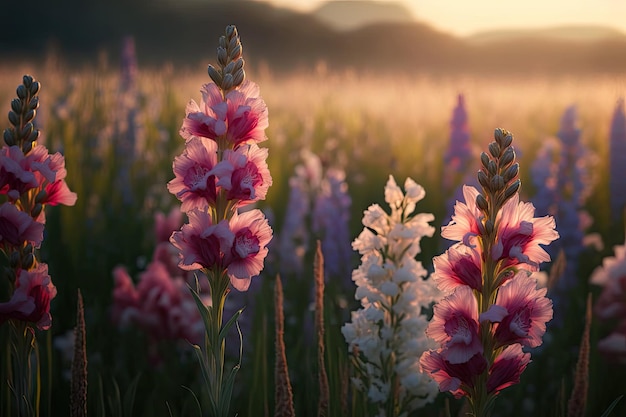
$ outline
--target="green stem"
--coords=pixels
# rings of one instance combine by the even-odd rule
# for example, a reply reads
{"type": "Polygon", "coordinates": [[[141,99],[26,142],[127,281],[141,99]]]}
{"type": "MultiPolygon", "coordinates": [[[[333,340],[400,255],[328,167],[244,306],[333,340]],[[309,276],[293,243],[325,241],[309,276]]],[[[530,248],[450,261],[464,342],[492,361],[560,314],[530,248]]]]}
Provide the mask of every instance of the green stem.
{"type": "Polygon", "coordinates": [[[212,307],[211,322],[211,330],[208,336],[207,354],[211,353],[207,359],[210,366],[212,380],[211,381],[210,394],[215,405],[214,415],[217,417],[227,417],[230,403],[230,399],[222,398],[224,386],[223,382],[225,355],[225,343],[223,338],[220,338],[220,331],[222,330],[224,306],[228,290],[229,280],[224,270],[219,269],[214,271],[209,271],[209,282],[211,289],[212,307]]]}
{"type": "Polygon", "coordinates": [[[36,342],[34,337],[34,333],[27,323],[16,320],[10,320],[13,358],[12,359],[12,379],[11,383],[14,392],[15,406],[18,417],[36,417],[38,414],[38,398],[35,398],[32,381],[31,359],[30,357],[36,342]]]}

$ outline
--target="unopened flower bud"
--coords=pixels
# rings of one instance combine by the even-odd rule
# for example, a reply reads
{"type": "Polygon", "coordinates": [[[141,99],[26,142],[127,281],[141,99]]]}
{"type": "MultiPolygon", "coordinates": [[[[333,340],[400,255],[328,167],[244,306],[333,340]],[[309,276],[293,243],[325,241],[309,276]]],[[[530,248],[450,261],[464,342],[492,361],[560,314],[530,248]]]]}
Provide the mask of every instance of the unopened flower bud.
{"type": "Polygon", "coordinates": [[[235,67],[233,71],[233,73],[235,73],[241,69],[243,68],[245,62],[243,58],[241,57],[239,57],[235,62],[235,67]]]}
{"type": "Polygon", "coordinates": [[[34,81],[30,87],[30,91],[31,95],[36,95],[39,91],[40,87],[40,83],[36,81],[34,81]]]}
{"type": "Polygon", "coordinates": [[[32,243],[28,242],[24,247],[22,251],[24,253],[32,253],[33,251],[33,247],[32,243]]]}
{"type": "Polygon", "coordinates": [[[35,199],[35,203],[42,203],[46,199],[48,195],[46,191],[43,189],[36,195],[35,199]]]}
{"type": "Polygon", "coordinates": [[[233,74],[233,71],[235,66],[235,62],[231,61],[224,67],[223,71],[225,75],[226,74],[233,74]]]}
{"type": "Polygon", "coordinates": [[[241,43],[238,43],[230,50],[229,57],[231,60],[235,60],[241,56],[242,54],[242,47],[241,43]]]}
{"type": "Polygon", "coordinates": [[[30,88],[33,82],[33,77],[27,74],[23,76],[23,83],[26,88],[30,88]]]}
{"type": "Polygon", "coordinates": [[[24,121],[27,122],[32,121],[34,118],[36,114],[35,110],[31,110],[28,110],[24,116],[24,121]]]}
{"type": "Polygon", "coordinates": [[[487,235],[491,235],[493,233],[494,229],[494,224],[492,220],[491,219],[487,219],[485,222],[485,230],[487,234],[487,235]]]}
{"type": "Polygon", "coordinates": [[[31,217],[36,218],[40,215],[43,209],[43,205],[41,203],[37,203],[33,208],[31,211],[31,217]]]}
{"type": "Polygon", "coordinates": [[[218,46],[222,48],[226,49],[227,45],[226,38],[223,34],[219,39],[218,42],[218,46]]]}
{"type": "Polygon", "coordinates": [[[502,140],[502,147],[508,147],[511,145],[513,138],[512,134],[509,132],[505,132],[507,133],[502,140]]]}
{"type": "Polygon", "coordinates": [[[509,182],[517,176],[519,172],[519,165],[520,164],[516,163],[507,168],[508,169],[504,172],[503,176],[505,183],[509,182]]]}
{"type": "Polygon", "coordinates": [[[499,175],[496,175],[491,178],[491,184],[490,182],[491,190],[495,192],[496,192],[503,189],[505,187],[505,183],[503,177],[499,175]]]}
{"type": "Polygon", "coordinates": [[[506,189],[505,194],[504,196],[505,200],[510,198],[511,197],[519,190],[521,183],[522,182],[518,179],[513,183],[506,189]]]}
{"type": "Polygon", "coordinates": [[[224,74],[223,80],[221,86],[224,91],[228,90],[232,88],[234,83],[234,79],[232,74],[226,73],[228,74],[224,74]]]}
{"type": "Polygon", "coordinates": [[[497,158],[500,154],[500,146],[495,142],[491,142],[488,147],[489,151],[494,158],[497,158]]]}
{"type": "Polygon", "coordinates": [[[29,108],[32,109],[37,109],[39,106],[39,97],[37,96],[33,96],[35,97],[32,97],[29,103],[29,108]]]}
{"type": "Polygon", "coordinates": [[[490,160],[488,166],[487,164],[487,169],[489,173],[491,176],[496,175],[497,171],[497,166],[495,162],[496,161],[490,160]]]}
{"type": "Polygon", "coordinates": [[[19,116],[15,112],[11,110],[8,114],[8,118],[11,124],[15,126],[17,126],[19,123],[19,116]]]}
{"type": "Polygon", "coordinates": [[[17,98],[13,98],[11,102],[11,109],[16,113],[20,113],[22,109],[22,101],[19,99],[17,98]]]}
{"type": "Polygon", "coordinates": [[[39,138],[40,132],[38,129],[34,129],[30,134],[28,138],[26,139],[30,142],[33,142],[37,140],[39,138]]]}
{"type": "Polygon", "coordinates": [[[22,138],[26,138],[30,136],[30,135],[34,129],[32,122],[28,122],[24,127],[21,132],[20,135],[22,138]]]}
{"type": "Polygon", "coordinates": [[[477,175],[478,179],[479,182],[482,187],[487,190],[489,189],[489,182],[487,174],[482,170],[479,170],[477,175]]]}
{"type": "Polygon", "coordinates": [[[506,148],[501,158],[500,159],[500,165],[501,167],[505,167],[515,160],[515,153],[513,148],[511,147],[507,147],[509,148],[506,148]]]}
{"type": "Polygon", "coordinates": [[[488,156],[485,152],[482,152],[480,156],[482,165],[486,170],[489,164],[490,160],[488,156]]]}
{"type": "Polygon", "coordinates": [[[234,75],[233,85],[235,86],[239,86],[244,81],[245,77],[245,72],[243,68],[240,68],[234,75]]]}
{"type": "Polygon", "coordinates": [[[25,155],[32,150],[33,144],[32,142],[26,141],[22,143],[22,151],[25,155]]]}
{"type": "Polygon", "coordinates": [[[209,64],[208,69],[208,73],[213,82],[219,86],[221,85],[222,81],[222,76],[219,71],[209,64]]]}
{"type": "Polygon", "coordinates": [[[12,146],[16,144],[13,132],[13,130],[8,128],[4,130],[3,136],[4,140],[7,145],[8,146],[12,146]]]}
{"type": "Polygon", "coordinates": [[[10,263],[10,267],[14,269],[19,267],[21,262],[21,255],[19,251],[13,251],[10,256],[9,263],[10,263]]]}
{"type": "Polygon", "coordinates": [[[223,67],[227,64],[228,56],[226,48],[222,48],[221,46],[217,48],[217,60],[221,67],[223,67]]]}
{"type": "Polygon", "coordinates": [[[488,210],[488,203],[484,196],[482,194],[478,194],[476,198],[476,204],[479,209],[485,212],[489,211],[488,210]]]}
{"type": "Polygon", "coordinates": [[[505,146],[504,146],[504,142],[505,138],[509,132],[504,129],[500,128],[496,128],[494,132],[494,137],[495,141],[502,147],[507,147],[505,146]]]}
{"type": "Polygon", "coordinates": [[[27,96],[28,92],[25,86],[23,85],[19,85],[17,88],[17,96],[21,99],[25,99],[27,96]]]}
{"type": "Polygon", "coordinates": [[[25,255],[21,262],[22,262],[22,266],[24,269],[28,269],[32,268],[35,262],[35,258],[33,253],[29,253],[25,255]]]}
{"type": "Polygon", "coordinates": [[[230,39],[230,38],[239,36],[235,25],[227,25],[225,29],[226,36],[230,39]]]}

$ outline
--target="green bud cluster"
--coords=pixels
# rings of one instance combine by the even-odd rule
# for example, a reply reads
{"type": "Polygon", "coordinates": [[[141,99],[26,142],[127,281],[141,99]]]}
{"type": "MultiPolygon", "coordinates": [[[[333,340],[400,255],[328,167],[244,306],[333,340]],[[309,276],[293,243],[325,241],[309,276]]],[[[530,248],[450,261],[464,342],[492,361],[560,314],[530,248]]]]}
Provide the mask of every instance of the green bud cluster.
{"type": "Polygon", "coordinates": [[[33,123],[39,104],[39,98],[37,95],[41,85],[29,75],[24,75],[22,84],[18,86],[16,92],[18,96],[11,101],[11,109],[8,114],[8,117],[11,127],[5,129],[3,134],[4,142],[9,146],[19,146],[26,155],[32,148],[34,143],[38,138],[40,133],[33,123]]]}
{"type": "Polygon", "coordinates": [[[491,222],[495,222],[495,215],[504,204],[508,200],[519,191],[521,183],[519,176],[519,164],[515,162],[515,153],[512,145],[513,135],[504,129],[499,128],[494,131],[495,141],[490,143],[488,147],[489,154],[483,152],[481,155],[481,167],[478,173],[478,180],[484,191],[476,197],[476,203],[478,208],[486,214],[485,218],[491,222]]]}
{"type": "Polygon", "coordinates": [[[219,68],[215,68],[214,66],[209,64],[208,69],[208,73],[212,80],[225,92],[238,87],[244,81],[245,77],[244,64],[245,62],[242,56],[242,45],[235,25],[228,25],[225,30],[225,34],[219,38],[219,45],[217,49],[217,59],[219,68]]]}

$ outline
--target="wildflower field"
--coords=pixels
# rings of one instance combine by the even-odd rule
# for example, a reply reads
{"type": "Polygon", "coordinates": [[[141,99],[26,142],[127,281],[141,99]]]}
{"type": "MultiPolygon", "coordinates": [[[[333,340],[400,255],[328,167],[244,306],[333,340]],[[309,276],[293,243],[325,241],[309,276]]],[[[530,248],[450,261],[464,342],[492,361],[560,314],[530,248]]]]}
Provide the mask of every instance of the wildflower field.
{"type": "Polygon", "coordinates": [[[626,261],[624,211],[626,204],[626,77],[474,77],[333,72],[323,63],[309,70],[276,75],[256,61],[243,64],[237,31],[229,27],[214,59],[198,67],[143,68],[137,64],[132,40],[127,40],[121,66],[105,63],[79,68],[53,57],[40,64],[19,63],[0,67],[0,104],[17,115],[4,120],[5,142],[0,159],[0,243],[3,277],[0,286],[0,416],[272,416],[415,416],[419,415],[568,416],[624,415],[626,407],[626,261]],[[35,107],[34,125],[25,130],[26,114],[35,107]]]}

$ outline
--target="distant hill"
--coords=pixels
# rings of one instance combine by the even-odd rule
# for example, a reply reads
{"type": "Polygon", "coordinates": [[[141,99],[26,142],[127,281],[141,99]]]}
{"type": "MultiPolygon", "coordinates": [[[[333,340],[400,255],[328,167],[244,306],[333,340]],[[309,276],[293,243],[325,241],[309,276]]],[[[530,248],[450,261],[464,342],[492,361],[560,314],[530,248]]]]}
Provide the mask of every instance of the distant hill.
{"type": "Polygon", "coordinates": [[[338,30],[344,31],[356,29],[374,23],[407,23],[415,20],[410,11],[404,5],[399,2],[384,2],[365,0],[336,0],[323,2],[317,9],[312,12],[314,16],[338,30]]]}
{"type": "MultiPolygon", "coordinates": [[[[242,37],[246,59],[251,68],[259,68],[262,62],[277,73],[311,69],[324,60],[333,71],[353,69],[371,72],[451,74],[549,74],[626,73],[626,36],[616,31],[594,28],[588,30],[561,28],[538,31],[493,32],[468,38],[459,38],[413,20],[373,22],[347,30],[339,30],[316,14],[307,14],[257,1],[237,0],[186,1],[156,0],[54,0],[29,0],[28,24],[19,18],[5,19],[0,27],[0,62],[15,62],[20,60],[43,61],[51,47],[64,59],[80,64],[95,63],[100,51],[106,51],[113,66],[119,58],[123,37],[130,35],[134,37],[140,67],[161,66],[168,61],[179,67],[206,67],[207,63],[214,62],[217,39],[228,24],[236,24],[242,37]]],[[[3,0],[3,12],[8,16],[23,16],[25,4],[22,0],[3,0]]]]}
{"type": "Polygon", "coordinates": [[[536,29],[528,29],[496,30],[479,32],[465,38],[467,40],[475,44],[483,44],[496,42],[515,41],[522,39],[541,39],[557,41],[565,41],[581,43],[595,42],[622,38],[626,38],[626,34],[616,29],[602,26],[582,25],[568,25],[555,27],[536,29]]]}

